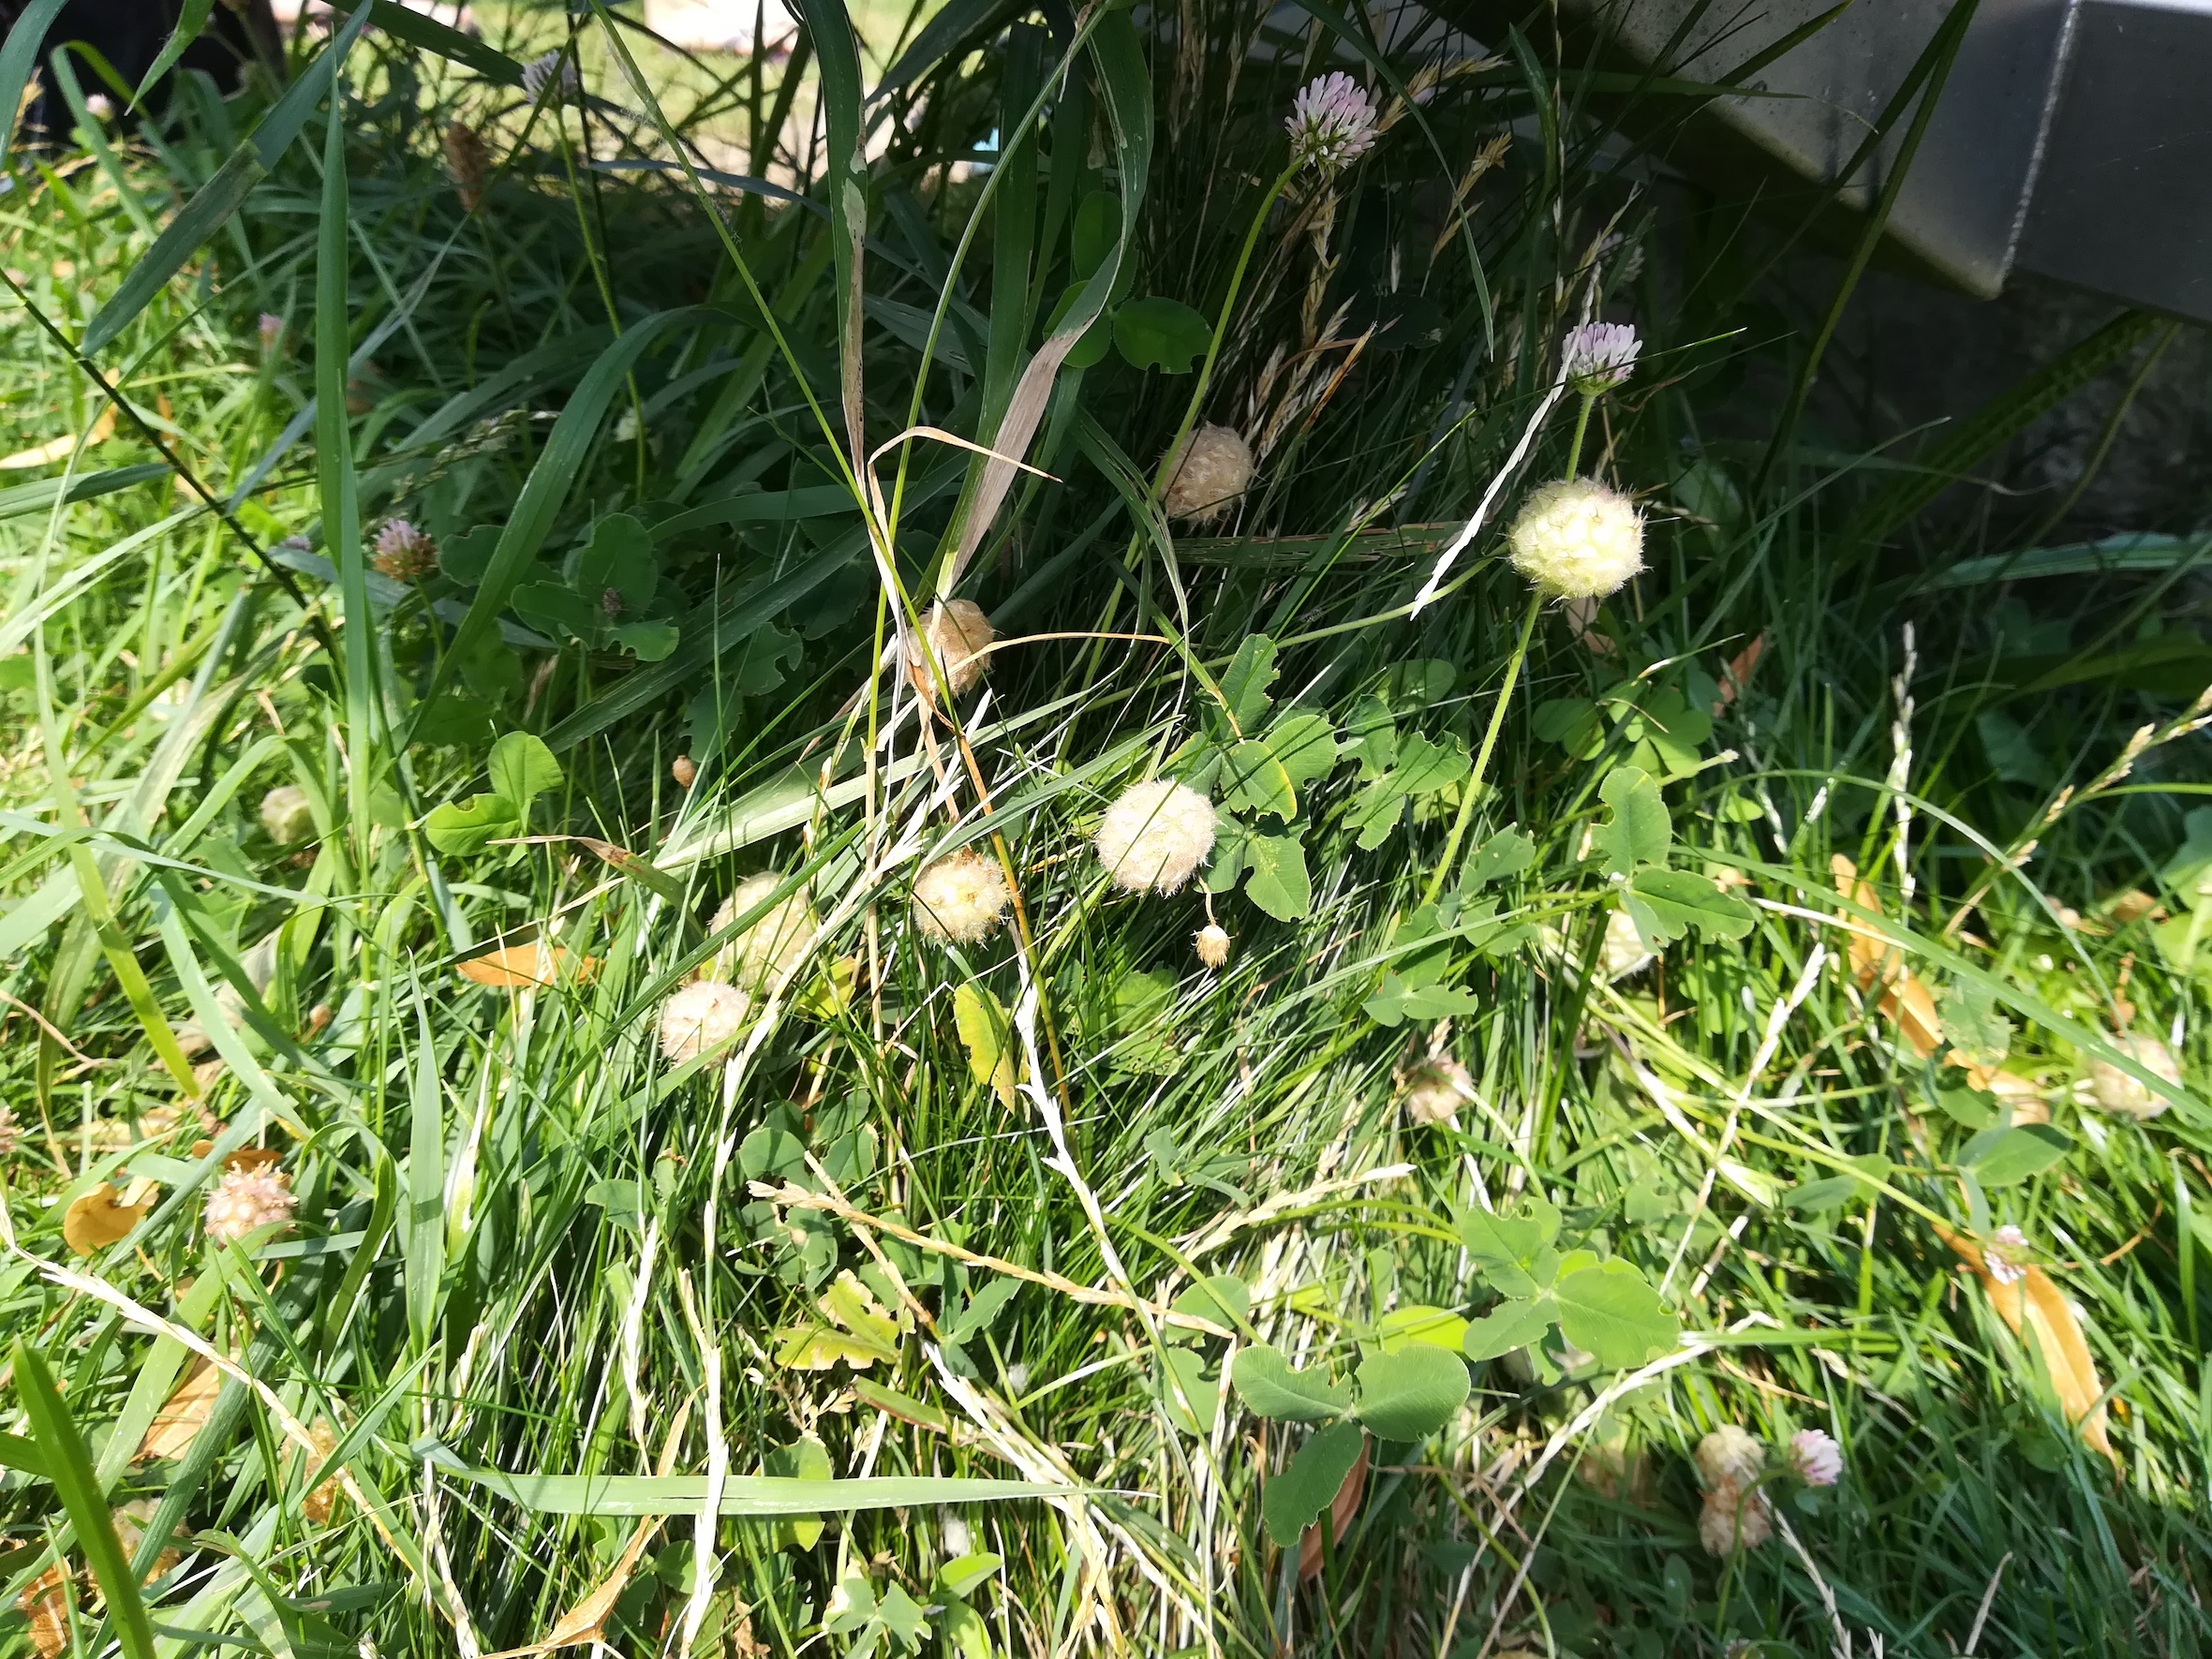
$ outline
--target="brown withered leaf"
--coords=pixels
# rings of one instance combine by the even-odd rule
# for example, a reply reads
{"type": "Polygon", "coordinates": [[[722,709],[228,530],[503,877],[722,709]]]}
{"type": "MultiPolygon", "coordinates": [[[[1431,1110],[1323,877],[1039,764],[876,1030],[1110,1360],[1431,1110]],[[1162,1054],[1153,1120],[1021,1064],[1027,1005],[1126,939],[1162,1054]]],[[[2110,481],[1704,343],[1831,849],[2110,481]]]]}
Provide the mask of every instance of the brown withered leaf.
{"type": "Polygon", "coordinates": [[[180,1459],[211,1416],[224,1374],[206,1360],[195,1358],[193,1366],[149,1425],[135,1456],[136,1460],[180,1459]]]}
{"type": "Polygon", "coordinates": [[[64,1239],[75,1254],[88,1254],[126,1237],[151,1207],[151,1194],[139,1198],[135,1189],[129,1192],[119,1192],[111,1183],[102,1182],[71,1203],[64,1218],[64,1239]]]}
{"type": "MultiPolygon", "coordinates": [[[[1329,1515],[1330,1533],[1340,1548],[1363,1497],[1373,1442],[1363,1437],[1359,1453],[1330,1504],[1329,1515]]],[[[1317,1522],[1306,1528],[1300,1537],[1299,1575],[1301,1581],[1309,1580],[1320,1573],[1325,1563],[1325,1548],[1322,1526],[1317,1522]]]]}
{"type": "Polygon", "coordinates": [[[67,1574],[61,1565],[51,1567],[19,1595],[19,1607],[29,1621],[32,1644],[42,1659],[55,1659],[69,1648],[67,1574]]]}
{"type": "Polygon", "coordinates": [[[2002,1283],[1988,1273],[1981,1250],[1972,1239],[1937,1222],[1937,1235],[1976,1272],[1995,1310],[2017,1336],[2027,1326],[2048,1370],[2064,1414],[2088,1445],[2108,1458],[2117,1471],[2122,1461],[2109,1437],[2102,1385],[2078,1323],[2059,1289],[2040,1266],[2026,1265],[2018,1281],[2002,1283]]]}
{"type": "Polygon", "coordinates": [[[574,955],[563,947],[534,941],[526,943],[501,947],[460,962],[457,967],[464,977],[479,985],[497,989],[551,985],[569,973],[581,982],[588,982],[600,965],[595,957],[574,955]]]}
{"type": "MultiPolygon", "coordinates": [[[[301,1514],[310,1524],[328,1525],[344,1495],[336,1471],[333,1471],[302,1500],[301,1514]]],[[[337,1435],[328,1419],[317,1418],[309,1427],[308,1436],[313,1447],[312,1457],[307,1459],[309,1471],[321,1466],[337,1446],[337,1435]]]]}

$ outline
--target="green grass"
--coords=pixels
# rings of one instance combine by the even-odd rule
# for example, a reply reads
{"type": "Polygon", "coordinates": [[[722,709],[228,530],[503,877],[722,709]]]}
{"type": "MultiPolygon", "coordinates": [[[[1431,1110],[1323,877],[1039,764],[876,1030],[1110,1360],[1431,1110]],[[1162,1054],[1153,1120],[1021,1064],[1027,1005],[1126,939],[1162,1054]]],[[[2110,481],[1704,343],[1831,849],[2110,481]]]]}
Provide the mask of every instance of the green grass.
{"type": "MultiPolygon", "coordinates": [[[[1058,82],[1066,39],[966,7],[885,104],[864,178],[841,175],[876,63],[743,70],[720,114],[580,20],[595,113],[543,109],[381,34],[353,48],[336,126],[324,111],[88,365],[71,345],[260,111],[202,99],[95,153],[14,158],[0,452],[96,430],[99,375],[128,405],[110,438],[17,475],[119,485],[73,503],[3,495],[1,1096],[14,1115],[0,1312],[21,1350],[0,1457],[9,1653],[57,1617],[81,1652],[488,1652],[538,1642],[599,1587],[614,1651],[1464,1654],[1866,1653],[2198,1653],[2212,1442],[2196,1250],[2207,1180],[2196,879],[2212,856],[2190,702],[2212,675],[2182,585],[2201,541],[2105,576],[2016,580],[2003,526],[1929,512],[1918,480],[1809,414],[1772,452],[1701,437],[1765,422],[1833,295],[1801,317],[1761,269],[1786,234],[1715,202],[1621,198],[1613,125],[1661,144],[1677,111],[1596,110],[1534,55],[1452,79],[1315,202],[1310,174],[1261,218],[1291,95],[1329,50],[1318,24],[1270,67],[1245,55],[1256,13],[1201,6],[1180,47],[1107,13],[1058,82]],[[1236,1357],[1267,1343],[1378,1400],[1408,1311],[1491,1316],[1522,1286],[1470,1216],[1539,1197],[1559,1212],[1559,1300],[1629,1310],[1471,1365],[1466,1405],[1384,1440],[1310,1577],[1264,1531],[1262,1492],[1329,1432],[1259,1415],[1236,1357]],[[1581,624],[1528,604],[1494,526],[1577,461],[1643,499],[1648,571],[1581,624]],[[1960,1045],[2037,1086],[2063,1155],[2015,1180],[1980,1132],[2003,1109],[1923,1059],[1851,970],[1833,857],[1870,879],[1885,932],[1960,1045]],[[757,872],[809,897],[822,931],[727,1050],[672,1065],[655,1041],[660,1006],[755,916],[711,933],[717,905],[757,872]],[[1410,601],[1529,423],[1588,285],[1646,335],[1640,368],[1574,446],[1561,409],[1432,607],[1410,601]],[[2110,1463],[2070,1425],[2041,1351],[2011,1330],[1938,1232],[2021,1227],[2079,1323],[2112,1415],[2110,1463]],[[1691,1447],[1727,1422],[1775,1444],[1818,1426],[1845,1448],[1835,1489],[1771,1489],[1796,1543],[1706,1554],[1691,1447]],[[1169,897],[1114,889],[1089,840],[1124,786],[1180,775],[1236,811],[1203,883],[1169,897]],[[987,691],[925,718],[885,651],[941,592],[980,602],[999,630],[987,691]],[[1247,496],[1215,526],[1161,525],[1158,462],[1195,418],[1275,434],[1247,496]],[[912,877],[958,844],[1002,861],[1022,900],[1017,925],[956,950],[916,927],[912,877]],[[1129,352],[1077,353],[1018,440],[996,435],[1054,309],[1098,269],[1129,352]],[[2081,1104],[2124,1000],[2137,1031],[2177,1036],[2186,1086],[2145,1125],[2081,1104]],[[299,1202],[289,1227],[218,1245],[202,1219],[222,1157],[271,1149],[299,1202]],[[1703,921],[1632,976],[1601,971],[1613,863],[1703,921]],[[751,174],[808,184],[814,206],[595,164],[683,154],[646,105],[660,92],[675,136],[743,144],[751,174]],[[930,437],[883,452],[880,510],[851,465],[922,425],[1032,463],[983,518],[984,459],[930,437]],[[453,118],[492,133],[497,176],[464,214],[439,150],[453,118]],[[73,1252],[70,1207],[104,1182],[147,1204],[126,1238],[73,1252]],[[1463,1064],[1470,1091],[1447,1123],[1412,1121],[1402,1083],[1427,1058],[1463,1064]],[[394,585],[367,564],[391,516],[438,538],[439,570],[394,585]],[[561,968],[540,986],[482,986],[460,969],[493,945],[561,968]],[[1444,215],[1467,157],[1513,130],[1463,223],[1444,215]],[[262,805],[299,788],[313,829],[278,843],[262,805]],[[95,1593],[133,1552],[144,1607],[95,1593]],[[1210,915],[1235,940],[1218,971],[1192,952],[1210,915]],[[1210,376],[1136,366],[1148,345],[1210,376]]],[[[1931,457],[1967,473],[2048,403],[2030,384],[1931,457]]]]}

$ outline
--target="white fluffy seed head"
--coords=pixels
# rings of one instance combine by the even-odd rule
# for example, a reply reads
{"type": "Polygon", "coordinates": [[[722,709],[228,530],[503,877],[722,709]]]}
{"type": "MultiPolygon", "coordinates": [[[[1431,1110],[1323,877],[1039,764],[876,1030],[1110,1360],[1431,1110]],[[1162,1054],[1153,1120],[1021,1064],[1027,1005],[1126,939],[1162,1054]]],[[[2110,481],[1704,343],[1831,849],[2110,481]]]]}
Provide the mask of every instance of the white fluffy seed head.
{"type": "Polygon", "coordinates": [[[1596,599],[1613,594],[1642,568],[1642,519],[1628,498],[1592,479],[1567,479],[1544,484],[1530,496],[1507,534],[1509,559],[1516,569],[1547,596],[1566,599],[1596,599]]]}
{"type": "Polygon", "coordinates": [[[1741,1427],[1730,1424],[1717,1428],[1700,1441],[1693,1457],[1708,1487],[1729,1482],[1746,1487],[1757,1481],[1764,1468],[1765,1452],[1759,1442],[1741,1427]]]}
{"type": "Polygon", "coordinates": [[[663,1003],[659,1021],[659,1039],[663,1052],[672,1063],[680,1065],[714,1050],[734,1040],[745,1029],[751,1000],[735,986],[711,979],[695,981],[679,988],[663,1003]]]}
{"type": "Polygon", "coordinates": [[[1656,958],[1642,939],[1628,912],[1624,909],[1615,909],[1609,917],[1600,956],[1600,968],[1603,978],[1609,983],[1632,976],[1650,965],[1656,958]]]}
{"type": "Polygon", "coordinates": [[[1012,896],[1000,865],[972,849],[962,849],[927,866],[915,878],[913,891],[914,922],[926,936],[943,941],[977,945],[999,929],[1012,896]]]}
{"type": "Polygon", "coordinates": [[[1837,1485],[1844,1468],[1839,1444],[1822,1429],[1807,1429],[1796,1432],[1790,1439],[1790,1462],[1801,1479],[1808,1486],[1824,1488],[1837,1485]]]}
{"type": "Polygon", "coordinates": [[[1131,786],[1107,810],[1093,838],[1100,859],[1117,884],[1129,891],[1170,894],[1181,889],[1210,855],[1215,837],[1216,811],[1206,796],[1172,780],[1157,779],[1131,786]]]}
{"type": "Polygon", "coordinates": [[[1699,1522],[1700,1540],[1709,1554],[1722,1556],[1760,1547],[1773,1535],[1772,1515],[1764,1493],[1725,1480],[1706,1490],[1699,1522]]]}
{"type": "Polygon", "coordinates": [[[205,1226],[210,1237],[219,1242],[234,1242],[264,1226],[289,1222],[297,1202],[282,1171],[270,1164],[258,1163],[227,1169],[205,1204],[205,1226]]]}
{"type": "Polygon", "coordinates": [[[972,688],[984,674],[989,659],[985,654],[997,636],[987,615],[972,601],[958,600],[931,607],[923,629],[930,653],[938,659],[936,674],[918,650],[909,665],[909,676],[924,699],[934,700],[938,673],[952,696],[958,699],[972,688]]]}
{"type": "MultiPolygon", "coordinates": [[[[2138,1079],[2110,1061],[2093,1059],[2088,1068],[2089,1097],[2099,1110],[2140,1121],[2157,1117],[2167,1109],[2168,1102],[2138,1079]]],[[[2114,1046],[2154,1074],[2177,1087],[2181,1081],[2177,1059],[2165,1044],[2152,1035],[2127,1033],[2113,1038],[2114,1046]]]]}
{"type": "MultiPolygon", "coordinates": [[[[801,966],[819,933],[819,920],[802,888],[776,903],[719,954],[708,974],[750,992],[759,993],[786,979],[801,966]]],[[[708,926],[716,934],[769,899],[784,879],[777,872],[765,872],[743,881],[717,911],[708,926]]]]}
{"type": "Polygon", "coordinates": [[[1462,1104],[1475,1097],[1471,1077],[1463,1066],[1446,1058],[1418,1062],[1404,1074],[1399,1099],[1409,1122],[1418,1125],[1435,1125],[1450,1121],[1462,1104]]]}
{"type": "Polygon", "coordinates": [[[1217,924],[1210,923],[1194,936],[1195,950],[1201,963],[1207,969],[1218,969],[1225,965],[1231,951],[1231,936],[1217,924]]]}
{"type": "Polygon", "coordinates": [[[308,839],[315,832],[315,822],[307,796],[302,786],[287,784],[273,788],[263,797],[259,809],[260,821],[272,840],[282,846],[292,846],[308,839]]]}
{"type": "Polygon", "coordinates": [[[1186,438],[1180,460],[1174,464],[1163,504],[1169,518],[1195,522],[1206,522],[1224,514],[1249,487],[1254,469],[1254,454],[1242,436],[1229,426],[1205,423],[1186,438]]]}

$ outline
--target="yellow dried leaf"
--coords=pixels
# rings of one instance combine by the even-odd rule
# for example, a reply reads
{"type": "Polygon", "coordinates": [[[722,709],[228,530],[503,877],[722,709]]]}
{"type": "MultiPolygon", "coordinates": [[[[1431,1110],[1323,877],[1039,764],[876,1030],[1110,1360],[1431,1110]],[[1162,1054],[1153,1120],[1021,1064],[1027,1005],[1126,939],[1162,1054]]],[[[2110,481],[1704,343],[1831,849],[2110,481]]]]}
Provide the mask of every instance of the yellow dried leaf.
{"type": "Polygon", "coordinates": [[[150,1195],[134,1204],[123,1202],[128,1194],[119,1193],[111,1183],[102,1182],[71,1203],[64,1218],[64,1237],[72,1252],[84,1255],[126,1238],[150,1208],[150,1195]]]}
{"type": "MultiPolygon", "coordinates": [[[[327,1525],[334,1515],[344,1493],[334,1469],[302,1500],[301,1512],[304,1519],[315,1525],[327,1525]]],[[[320,1467],[336,1448],[337,1437],[328,1419],[319,1418],[309,1427],[308,1437],[314,1451],[308,1460],[309,1470],[320,1467]]]]}
{"type": "Polygon", "coordinates": [[[2120,1458],[2109,1440],[2102,1386],[2080,1326],[2060,1291],[2040,1266],[2026,1266],[2016,1282],[2001,1283],[1987,1272],[1980,1247],[1971,1239],[1937,1223],[1938,1234],[1976,1272],[1995,1310],[2017,1336],[2026,1325],[2033,1333],[2064,1414],[2086,1444],[2120,1467],[2120,1458]]]}
{"type": "Polygon", "coordinates": [[[457,964],[463,976],[479,985],[496,988],[509,988],[554,985],[565,973],[572,973],[578,981],[589,981],[599,966],[597,958],[572,955],[564,947],[534,941],[498,948],[457,964]]]}
{"type": "Polygon", "coordinates": [[[969,982],[957,986],[953,1000],[956,1027],[968,1057],[971,1072],[976,1081],[987,1083],[1004,1105],[1014,1107],[1017,1082],[1011,1023],[1003,1007],[990,992],[969,982]]]}
{"type": "Polygon", "coordinates": [[[198,1360],[146,1429],[135,1457],[139,1460],[181,1459],[211,1415],[224,1375],[205,1360],[198,1360]]]}
{"type": "Polygon", "coordinates": [[[1943,1032],[1932,995],[1926,986],[1908,970],[1896,970],[1881,1003],[1882,1011],[1898,1025],[1902,1037],[1923,1058],[1933,1056],[1943,1046],[1943,1032]]]}
{"type": "MultiPolygon", "coordinates": [[[[1862,987],[1871,986],[1879,975],[1891,950],[1887,941],[1847,913],[1839,912],[1839,917],[1848,935],[1848,957],[1850,968],[1862,987]]],[[[1851,860],[1840,853],[1832,856],[1831,868],[1838,891],[1845,898],[1863,910],[1879,913],[1881,909],[1878,897],[1871,884],[1860,879],[1851,860]]]]}
{"type": "Polygon", "coordinates": [[[864,1370],[879,1360],[890,1363],[898,1357],[898,1326],[850,1269],[841,1273],[817,1303],[824,1321],[781,1330],[774,1362],[784,1369],[826,1370],[840,1362],[864,1370]]]}
{"type": "MultiPolygon", "coordinates": [[[[0,469],[28,469],[65,461],[76,451],[78,441],[76,434],[64,434],[47,442],[0,458],[0,469]]],[[[86,441],[87,448],[105,442],[112,436],[115,422],[114,406],[110,404],[102,408],[86,441]]]]}
{"type": "Polygon", "coordinates": [[[68,1621],[67,1575],[59,1565],[48,1569],[19,1595],[19,1607],[29,1621],[32,1644],[42,1659],[54,1659],[67,1650],[71,1642],[68,1621]]]}

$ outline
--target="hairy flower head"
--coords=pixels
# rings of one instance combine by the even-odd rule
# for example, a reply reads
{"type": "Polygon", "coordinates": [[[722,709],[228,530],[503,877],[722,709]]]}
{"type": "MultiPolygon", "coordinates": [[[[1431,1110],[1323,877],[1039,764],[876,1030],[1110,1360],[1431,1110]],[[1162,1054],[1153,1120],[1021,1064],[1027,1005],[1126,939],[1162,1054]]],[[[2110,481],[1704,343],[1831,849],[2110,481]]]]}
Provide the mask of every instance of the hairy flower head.
{"type": "Polygon", "coordinates": [[[272,840],[282,846],[293,846],[309,838],[315,832],[316,825],[307,795],[302,786],[287,784],[275,787],[265,792],[259,809],[260,821],[272,840]]]}
{"type": "Polygon", "coordinates": [[[914,922],[926,936],[943,941],[976,945],[999,929],[1012,896],[999,863],[965,847],[925,867],[913,883],[914,922]]]}
{"type": "Polygon", "coordinates": [[[522,72],[522,88],[526,96],[534,102],[540,99],[550,85],[556,85],[555,77],[557,71],[557,97],[573,96],[581,89],[576,66],[557,49],[543,53],[524,66],[522,72]]]}
{"type": "Polygon", "coordinates": [[[438,550],[434,539],[408,520],[396,518],[387,521],[374,537],[372,564],[379,573],[394,581],[412,582],[433,573],[437,568],[438,550]]]}
{"type": "Polygon", "coordinates": [[[1575,327],[1563,338],[1562,348],[1566,377],[1572,389],[1586,396],[1613,391],[1629,379],[1642,342],[1632,325],[1594,322],[1575,327]]]}
{"type": "Polygon", "coordinates": [[[1318,77],[1299,91],[1285,125],[1291,138],[1293,158],[1297,165],[1316,168],[1326,175],[1340,171],[1371,149],[1375,141],[1379,111],[1374,102],[1351,76],[1340,71],[1318,77]]]}
{"type": "Polygon", "coordinates": [[[2023,1231],[2016,1225],[2007,1224],[1997,1228],[1982,1244],[1983,1266],[1990,1280],[1999,1285],[2009,1285],[2022,1281],[2032,1259],[2032,1249],[2023,1231]]]}
{"type": "Polygon", "coordinates": [[[1172,780],[1157,779],[1133,785],[1107,810],[1093,838],[1100,859],[1117,884],[1130,891],[1171,894],[1180,889],[1203,864],[1213,847],[1216,813],[1207,797],[1172,780]]]}
{"type": "Polygon", "coordinates": [[[1843,1465],[1841,1449],[1837,1442],[1822,1429],[1807,1429],[1796,1432],[1790,1439],[1789,1460],[1794,1471],[1806,1485],[1814,1487],[1833,1487],[1840,1480],[1843,1465]]]}
{"type": "Polygon", "coordinates": [[[1610,913],[1600,952],[1600,972],[1608,983],[1629,977],[1640,971],[1655,959],[1655,955],[1644,941],[1632,918],[1626,909],[1615,909],[1610,913]]]}
{"type": "MultiPolygon", "coordinates": [[[[2138,1079],[2109,1060],[2092,1059],[2088,1069],[2089,1098],[2099,1110],[2140,1121],[2155,1118],[2166,1110],[2169,1103],[2138,1079]]],[[[2179,1086],[2181,1079],[2177,1059],[2169,1047],[2156,1037],[2146,1034],[2125,1033],[2113,1038],[2113,1045],[2146,1070],[2169,1083],[2179,1086]]]]}
{"type": "Polygon", "coordinates": [[[205,1204],[205,1225],[210,1237],[221,1242],[234,1242],[268,1225],[289,1223],[297,1201],[283,1172],[271,1163],[256,1163],[228,1168],[205,1204]]]}
{"type": "Polygon", "coordinates": [[[442,144],[448,171],[466,214],[474,214],[483,201],[490,170],[490,155],[484,140],[475,128],[461,121],[453,121],[444,130],[442,144]]]}
{"type": "Polygon", "coordinates": [[[663,1004],[659,1019],[659,1039],[663,1052],[672,1063],[682,1064],[729,1044],[745,1030],[751,1000],[736,987],[712,979],[693,981],[674,992],[663,1004]]]}
{"type": "MultiPolygon", "coordinates": [[[[710,976],[723,978],[746,991],[760,992],[791,976],[804,961],[819,932],[819,919],[802,888],[776,902],[717,955],[710,976]]],[[[750,911],[768,901],[784,879],[777,872],[765,872],[743,881],[716,911],[709,925],[710,932],[719,933],[750,911]]]]}
{"type": "Polygon", "coordinates": [[[1242,436],[1233,428],[1209,422],[1189,435],[1172,467],[1163,503],[1170,519],[1206,523],[1228,511],[1249,487],[1254,469],[1254,454],[1242,436]]]}
{"type": "Polygon", "coordinates": [[[1709,1487],[1730,1481],[1744,1487],[1756,1482],[1764,1469],[1765,1452],[1760,1443],[1741,1427],[1730,1424],[1721,1426],[1701,1438],[1694,1453],[1694,1460],[1709,1487]]]}
{"type": "Polygon", "coordinates": [[[1611,595],[1642,569],[1642,519],[1628,498],[1592,479],[1566,479],[1543,485],[1530,496],[1507,534],[1510,561],[1518,570],[1547,596],[1567,599],[1596,599],[1611,595]]]}
{"type": "Polygon", "coordinates": [[[1408,1122],[1418,1125],[1436,1125],[1451,1120],[1462,1104],[1474,1098],[1475,1091],[1468,1071],[1457,1061],[1447,1059],[1431,1059],[1414,1065],[1403,1074],[1399,1099],[1408,1122]]]}
{"type": "Polygon", "coordinates": [[[981,677],[989,660],[986,653],[997,636],[991,623],[980,607],[969,600],[957,600],[933,605],[922,630],[929,656],[936,658],[935,669],[918,649],[908,666],[909,676],[923,698],[934,701],[939,674],[953,698],[963,696],[981,677]]]}
{"type": "Polygon", "coordinates": [[[1201,964],[1208,969],[1218,969],[1225,965],[1231,951],[1231,936],[1217,924],[1210,923],[1194,935],[1195,951],[1201,964]]]}

